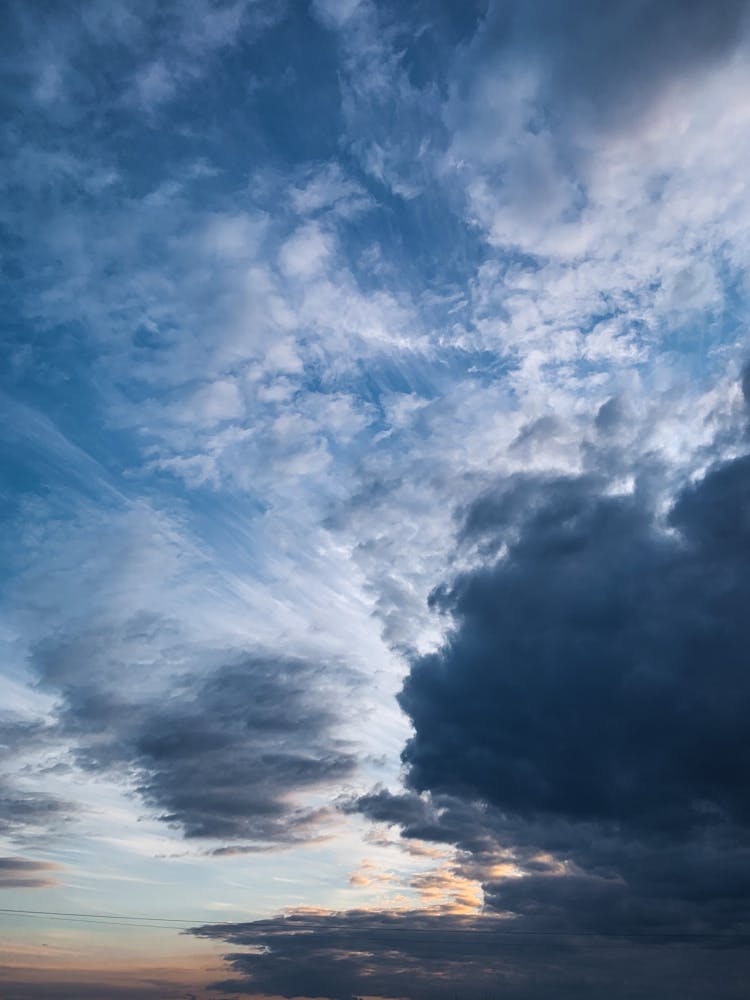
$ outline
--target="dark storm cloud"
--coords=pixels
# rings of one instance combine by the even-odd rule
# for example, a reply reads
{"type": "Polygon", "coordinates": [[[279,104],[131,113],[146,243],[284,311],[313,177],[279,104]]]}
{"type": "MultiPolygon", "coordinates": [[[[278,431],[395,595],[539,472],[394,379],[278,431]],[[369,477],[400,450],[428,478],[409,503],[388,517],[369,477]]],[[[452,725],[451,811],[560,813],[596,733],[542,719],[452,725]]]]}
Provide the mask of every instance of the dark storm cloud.
{"type": "MultiPolygon", "coordinates": [[[[399,699],[415,729],[403,753],[407,788],[397,794],[381,788],[342,805],[400,829],[402,836],[457,845],[456,872],[482,881],[486,915],[502,913],[504,929],[529,937],[531,951],[516,950],[493,988],[500,996],[542,998],[567,990],[574,996],[653,997],[741,996],[750,936],[750,799],[747,782],[750,765],[750,674],[745,620],[750,594],[750,456],[714,465],[701,480],[682,486],[666,514],[643,485],[629,495],[612,495],[597,475],[564,478],[512,476],[465,510],[459,540],[484,562],[433,593],[432,603],[452,618],[453,628],[441,649],[414,661],[399,699]],[[509,862],[525,875],[508,874],[509,862]]],[[[466,987],[456,974],[457,989],[486,989],[484,980],[466,987]]],[[[440,962],[431,967],[436,983],[444,982],[440,962]]],[[[503,963],[500,945],[492,961],[503,963]]]]}
{"type": "Polygon", "coordinates": [[[35,720],[30,720],[15,714],[2,714],[0,718],[0,760],[7,760],[32,746],[41,746],[49,733],[49,727],[35,720]]]}
{"type": "MultiPolygon", "coordinates": [[[[449,795],[418,795],[413,792],[394,793],[382,788],[375,788],[371,793],[340,801],[339,806],[345,812],[362,814],[374,822],[399,826],[403,838],[438,843],[452,843],[475,858],[486,857],[490,865],[496,858],[499,829],[503,826],[502,817],[493,815],[485,804],[449,795]]],[[[473,872],[465,872],[470,878],[473,872]]]]}
{"type": "Polygon", "coordinates": [[[300,913],[243,924],[211,925],[193,929],[191,933],[247,949],[224,955],[238,976],[214,985],[230,993],[347,998],[359,995],[420,998],[497,996],[506,1000],[540,1000],[555,996],[632,998],[657,996],[666,1000],[715,996],[727,1000],[743,997],[750,960],[746,950],[731,950],[711,944],[670,940],[667,947],[618,938],[592,940],[588,935],[536,933],[522,920],[430,914],[423,911],[381,913],[350,911],[339,913],[300,913]]]}
{"type": "Polygon", "coordinates": [[[486,906],[539,929],[623,935],[631,940],[644,932],[743,931],[750,927],[749,855],[750,687],[745,619],[750,595],[750,456],[715,465],[700,481],[683,487],[665,518],[660,519],[646,490],[614,497],[595,476],[568,478],[514,477],[477,500],[466,513],[461,536],[486,562],[433,593],[432,603],[453,617],[454,628],[441,650],[414,661],[399,699],[416,730],[404,750],[407,790],[396,795],[381,788],[346,805],[375,821],[399,825],[403,836],[456,844],[464,873],[483,882],[486,906]],[[527,875],[521,879],[496,877],[492,866],[509,856],[527,875]]]}
{"type": "Polygon", "coordinates": [[[251,841],[255,844],[285,843],[315,835],[325,811],[296,806],[293,795],[347,777],[355,763],[350,747],[334,734],[337,717],[328,705],[322,668],[303,660],[259,655],[233,656],[228,663],[201,676],[185,675],[174,681],[168,694],[138,698],[137,690],[119,698],[96,679],[96,669],[78,675],[77,654],[84,650],[95,660],[99,641],[78,641],[68,645],[49,646],[37,651],[36,665],[46,679],[52,678],[65,694],[59,721],[79,765],[90,771],[128,775],[144,800],[163,820],[180,828],[186,836],[251,841]]]}
{"type": "Polygon", "coordinates": [[[463,576],[434,595],[432,601],[454,617],[456,629],[439,653],[414,662],[400,698],[417,731],[403,752],[412,788],[482,799],[521,817],[547,816],[612,824],[642,836],[685,836],[723,822],[749,823],[750,801],[747,790],[750,747],[747,725],[750,695],[745,614],[750,594],[747,552],[750,539],[750,458],[742,458],[714,469],[699,483],[682,491],[668,518],[667,531],[658,526],[644,495],[605,496],[591,479],[517,480],[475,504],[467,518],[467,534],[508,543],[507,557],[463,576]]]}
{"type": "Polygon", "coordinates": [[[475,66],[490,66],[496,61],[510,58],[537,66],[541,75],[541,105],[547,115],[563,119],[572,115],[586,118],[599,126],[610,127],[638,114],[663,92],[675,78],[687,76],[729,58],[741,42],[745,32],[750,4],[745,0],[618,0],[617,4],[606,0],[514,0],[491,3],[483,28],[471,53],[475,66]]]}
{"type": "Polygon", "coordinates": [[[357,995],[422,997],[464,989],[489,988],[503,970],[490,940],[482,931],[485,923],[474,918],[436,916],[417,911],[397,914],[350,911],[342,913],[293,913],[287,916],[243,924],[206,926],[191,931],[198,936],[216,939],[252,950],[224,956],[244,981],[228,980],[220,984],[228,991],[288,996],[334,997],[349,998],[357,995]]]}

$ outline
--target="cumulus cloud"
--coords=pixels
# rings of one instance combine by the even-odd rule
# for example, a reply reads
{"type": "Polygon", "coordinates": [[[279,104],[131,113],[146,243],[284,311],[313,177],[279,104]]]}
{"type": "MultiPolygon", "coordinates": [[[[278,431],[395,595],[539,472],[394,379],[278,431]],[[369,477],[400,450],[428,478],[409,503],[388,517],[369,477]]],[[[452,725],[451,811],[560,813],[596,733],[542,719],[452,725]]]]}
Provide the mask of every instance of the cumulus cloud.
{"type": "Polygon", "coordinates": [[[494,539],[508,551],[496,564],[468,574],[433,596],[433,602],[453,615],[457,628],[443,651],[414,664],[400,700],[418,730],[404,753],[414,787],[476,794],[519,814],[558,813],[574,819],[614,822],[641,832],[699,828],[723,818],[744,823],[749,819],[743,781],[748,750],[742,719],[750,689],[746,690],[741,610],[747,596],[745,495],[750,481],[750,461],[743,457],[711,470],[702,481],[681,491],[663,529],[657,525],[643,492],[602,497],[595,482],[587,479],[537,480],[522,477],[477,502],[467,515],[466,535],[494,539]]]}
{"type": "MultiPolygon", "coordinates": [[[[750,747],[744,722],[749,702],[743,620],[748,596],[747,540],[750,458],[742,456],[712,464],[704,474],[678,487],[669,505],[646,471],[625,488],[612,490],[600,474],[556,477],[521,474],[505,478],[464,509],[460,539],[473,556],[472,566],[433,592],[431,603],[448,617],[448,636],[437,651],[414,659],[399,700],[415,729],[402,754],[407,789],[397,794],[381,788],[344,804],[377,822],[398,825],[404,837],[455,844],[464,870],[483,882],[485,906],[536,929],[636,936],[641,933],[740,932],[747,926],[746,839],[750,816],[746,786],[750,747]]],[[[602,425],[618,419],[613,403],[600,413],[602,425]]]]}

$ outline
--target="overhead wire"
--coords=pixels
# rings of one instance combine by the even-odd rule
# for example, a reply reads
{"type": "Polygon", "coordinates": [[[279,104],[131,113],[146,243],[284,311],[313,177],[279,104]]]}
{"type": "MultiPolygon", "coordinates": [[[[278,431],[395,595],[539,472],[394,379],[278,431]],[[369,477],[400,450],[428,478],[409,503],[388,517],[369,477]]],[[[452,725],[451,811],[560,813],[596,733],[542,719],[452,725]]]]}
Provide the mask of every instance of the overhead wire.
{"type": "MultiPolygon", "coordinates": [[[[463,935],[494,939],[558,939],[562,941],[588,938],[586,945],[578,941],[577,947],[628,947],[631,940],[678,944],[692,941],[745,943],[750,942],[750,932],[715,931],[559,930],[550,929],[457,927],[442,933],[427,927],[393,928],[383,927],[353,928],[350,933],[366,933],[369,939],[385,943],[411,936],[429,935],[430,943],[450,945],[463,935]],[[617,939],[618,944],[594,944],[591,939],[617,939]]],[[[252,921],[216,921],[199,918],[192,919],[172,917],[85,912],[81,911],[53,911],[6,907],[0,907],[0,915],[53,919],[58,921],[76,923],[97,923],[103,926],[113,926],[171,930],[185,932],[192,928],[205,926],[230,928],[238,923],[252,923],[252,921]]],[[[282,928],[290,935],[295,934],[296,927],[282,928]]],[[[309,934],[314,928],[299,927],[300,931],[309,934]]]]}

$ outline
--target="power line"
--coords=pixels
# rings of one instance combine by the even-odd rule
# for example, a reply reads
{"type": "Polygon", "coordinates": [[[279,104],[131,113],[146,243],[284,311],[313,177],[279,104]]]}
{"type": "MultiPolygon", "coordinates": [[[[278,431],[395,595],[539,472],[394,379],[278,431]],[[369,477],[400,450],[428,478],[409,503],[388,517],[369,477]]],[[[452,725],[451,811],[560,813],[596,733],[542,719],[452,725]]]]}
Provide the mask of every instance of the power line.
{"type": "Polygon", "coordinates": [[[191,925],[195,925],[196,921],[179,918],[138,915],[94,913],[71,911],[52,911],[15,908],[0,908],[0,913],[40,916],[51,916],[85,918],[100,920],[131,920],[176,923],[191,925]]]}
{"type": "MultiPolygon", "coordinates": [[[[429,935],[432,944],[452,944],[457,936],[468,935],[475,937],[506,938],[549,938],[570,939],[583,938],[620,939],[625,946],[628,939],[679,942],[692,940],[750,942],[750,933],[744,932],[710,931],[560,930],[524,928],[500,928],[456,927],[443,934],[428,927],[393,928],[377,927],[355,927],[347,929],[349,934],[365,933],[371,939],[385,941],[399,940],[409,936],[429,935]]],[[[125,926],[182,931],[196,926],[231,927],[239,923],[253,921],[213,921],[202,918],[189,919],[183,918],[140,915],[90,913],[75,911],[53,911],[0,907],[0,914],[28,917],[46,917],[67,922],[100,923],[106,926],[125,926]]],[[[300,926],[299,931],[308,933],[315,928],[300,926]]],[[[290,926],[287,933],[294,934],[297,928],[290,926]]]]}
{"type": "Polygon", "coordinates": [[[28,918],[46,918],[60,922],[83,923],[94,923],[103,926],[125,926],[155,929],[184,931],[195,922],[176,918],[137,916],[110,914],[95,914],[61,911],[28,910],[13,908],[0,908],[0,915],[10,915],[28,918]]]}

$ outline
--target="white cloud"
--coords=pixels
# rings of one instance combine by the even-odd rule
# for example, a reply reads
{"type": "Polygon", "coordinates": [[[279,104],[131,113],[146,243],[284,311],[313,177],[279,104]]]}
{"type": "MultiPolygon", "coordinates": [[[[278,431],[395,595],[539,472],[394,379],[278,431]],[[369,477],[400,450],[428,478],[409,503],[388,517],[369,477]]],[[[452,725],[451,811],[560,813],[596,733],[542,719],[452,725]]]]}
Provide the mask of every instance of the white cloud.
{"type": "Polygon", "coordinates": [[[280,266],[287,276],[298,278],[309,278],[320,273],[334,251],[332,237],[316,223],[307,223],[298,228],[281,247],[279,255],[280,266]]]}
{"type": "Polygon", "coordinates": [[[201,426],[213,426],[221,422],[240,419],[245,411],[242,395],[236,382],[230,379],[222,379],[213,382],[197,390],[181,409],[179,419],[184,422],[195,423],[201,426]]]}
{"type": "Polygon", "coordinates": [[[319,170],[313,172],[303,182],[292,189],[291,202],[294,209],[300,216],[316,213],[324,209],[334,209],[336,214],[350,217],[374,205],[363,188],[345,175],[339,164],[333,162],[325,165],[319,170]]]}
{"type": "Polygon", "coordinates": [[[313,8],[324,24],[334,27],[341,27],[356,13],[357,9],[364,5],[364,0],[313,0],[313,8]]]}

